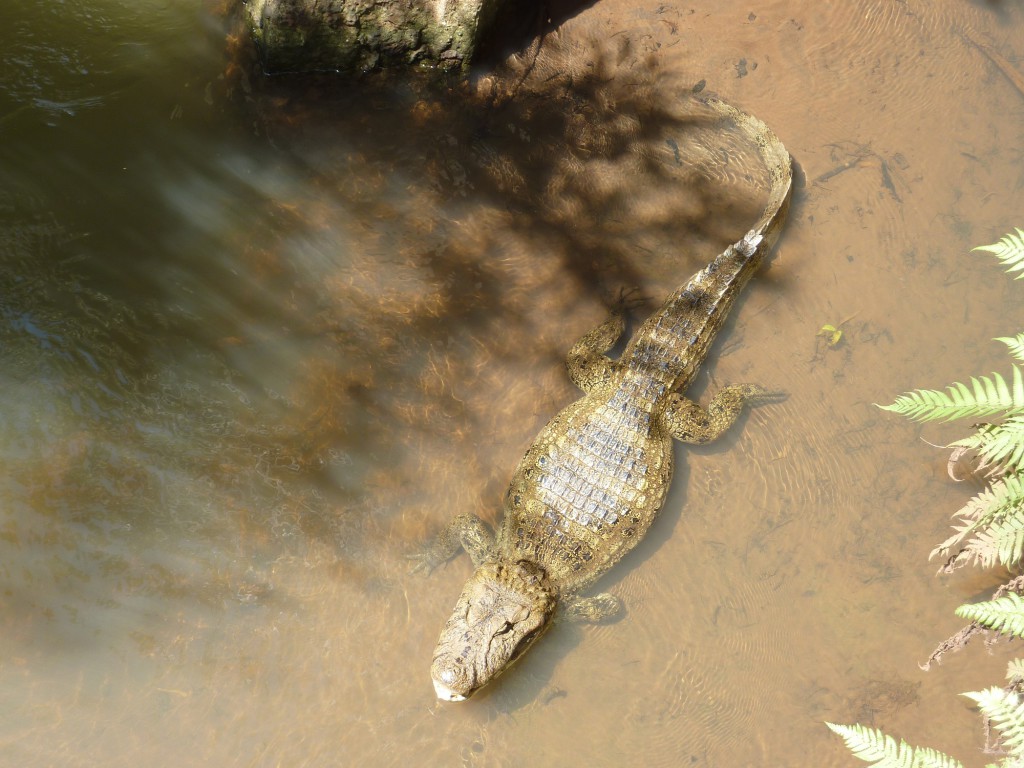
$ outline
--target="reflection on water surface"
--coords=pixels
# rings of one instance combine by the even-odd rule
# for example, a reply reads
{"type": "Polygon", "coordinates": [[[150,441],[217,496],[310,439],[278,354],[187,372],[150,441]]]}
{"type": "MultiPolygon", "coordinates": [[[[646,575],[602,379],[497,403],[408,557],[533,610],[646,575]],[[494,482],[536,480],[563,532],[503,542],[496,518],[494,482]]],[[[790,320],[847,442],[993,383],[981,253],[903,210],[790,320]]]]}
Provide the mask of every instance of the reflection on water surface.
{"type": "MultiPolygon", "coordinates": [[[[586,9],[470,88],[441,91],[390,81],[350,88],[328,79],[261,81],[224,53],[228,26],[209,8],[97,2],[63,10],[19,9],[7,29],[12,64],[1,80],[0,351],[7,407],[0,413],[0,549],[4,750],[26,765],[162,764],[175,760],[199,765],[452,764],[848,765],[850,760],[820,722],[858,720],[962,756],[978,746],[975,717],[953,694],[1000,680],[1003,661],[967,651],[926,675],[915,667],[957,624],[952,608],[989,588],[989,576],[968,573],[936,582],[925,559],[964,491],[944,480],[944,457],[915,441],[914,430],[869,407],[913,386],[938,386],[1003,358],[983,340],[1019,331],[1018,299],[996,268],[964,254],[1018,223],[1010,190],[1021,184],[1019,95],[1001,71],[957,30],[1015,62],[1021,10],[959,3],[719,5],[707,11],[610,1],[586,9]],[[686,452],[661,521],[605,585],[627,602],[626,619],[603,628],[558,627],[495,688],[460,708],[437,704],[428,677],[429,651],[470,566],[463,557],[426,579],[408,577],[405,554],[462,510],[493,520],[513,466],[540,426],[574,395],[561,367],[565,352],[623,288],[639,288],[649,308],[756,219],[764,184],[748,147],[685,107],[699,83],[766,120],[800,162],[804,178],[775,262],[756,279],[714,351],[694,394],[746,379],[789,391],[788,402],[755,412],[721,445],[686,452]],[[815,345],[818,328],[844,321],[844,342],[834,350],[815,345]]],[[[953,438],[934,425],[920,431],[932,443],[953,438]]]]}

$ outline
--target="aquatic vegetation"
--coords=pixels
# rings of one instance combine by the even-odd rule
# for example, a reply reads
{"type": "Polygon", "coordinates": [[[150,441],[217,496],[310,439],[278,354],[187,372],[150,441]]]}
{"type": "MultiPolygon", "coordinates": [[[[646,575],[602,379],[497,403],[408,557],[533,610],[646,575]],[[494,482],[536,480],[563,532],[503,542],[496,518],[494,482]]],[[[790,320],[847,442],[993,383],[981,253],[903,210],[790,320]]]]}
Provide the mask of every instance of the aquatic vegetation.
{"type": "MultiPolygon", "coordinates": [[[[988,485],[953,514],[955,533],[935,548],[928,556],[946,558],[940,572],[948,572],[967,564],[1014,567],[1024,561],[1024,377],[1018,364],[1012,366],[1011,384],[998,373],[970,378],[970,386],[957,382],[942,390],[920,389],[898,396],[893,404],[879,407],[920,422],[975,417],[998,417],[998,422],[973,424],[974,434],[951,443],[950,476],[954,464],[965,455],[973,458],[973,475],[988,485]]],[[[975,702],[986,721],[986,733],[998,732],[997,744],[1006,757],[997,765],[1006,768],[1023,765],[1024,750],[1024,660],[1018,658],[1009,664],[1006,687],[962,694],[975,702]]],[[[963,648],[972,636],[989,631],[1011,637],[1024,638],[1024,576],[1018,576],[1000,587],[991,600],[957,607],[956,615],[972,622],[933,651],[924,668],[948,651],[963,648]]],[[[855,756],[880,768],[959,768],[962,764],[947,754],[897,741],[874,727],[826,723],[831,730],[840,735],[855,756]]],[[[995,244],[972,249],[994,254],[1011,272],[1024,270],[1024,231],[1017,229],[995,244]]],[[[1018,362],[1024,362],[1024,332],[1014,336],[995,339],[1007,345],[1010,355],[1018,362]]]]}

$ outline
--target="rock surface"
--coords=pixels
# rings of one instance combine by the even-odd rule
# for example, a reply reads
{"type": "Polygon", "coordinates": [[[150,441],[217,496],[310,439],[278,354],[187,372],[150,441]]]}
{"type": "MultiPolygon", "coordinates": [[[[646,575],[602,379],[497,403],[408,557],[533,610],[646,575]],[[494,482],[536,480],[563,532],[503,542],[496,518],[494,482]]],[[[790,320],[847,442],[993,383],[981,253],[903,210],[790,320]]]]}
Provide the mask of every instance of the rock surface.
{"type": "Polygon", "coordinates": [[[267,73],[331,71],[358,73],[382,67],[411,67],[461,70],[467,66],[481,37],[495,18],[501,0],[250,0],[246,7],[248,22],[258,45],[267,73]]]}

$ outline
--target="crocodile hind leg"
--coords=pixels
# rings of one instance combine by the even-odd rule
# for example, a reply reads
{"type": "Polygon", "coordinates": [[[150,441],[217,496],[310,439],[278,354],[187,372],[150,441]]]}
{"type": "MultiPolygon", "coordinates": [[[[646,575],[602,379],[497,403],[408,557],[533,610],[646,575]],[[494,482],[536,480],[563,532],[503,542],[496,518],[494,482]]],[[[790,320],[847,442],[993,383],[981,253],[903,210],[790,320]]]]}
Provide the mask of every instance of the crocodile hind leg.
{"type": "Polygon", "coordinates": [[[726,387],[716,394],[706,409],[679,394],[674,394],[662,417],[666,428],[673,437],[685,443],[701,445],[713,441],[731,427],[738,417],[745,405],[755,405],[784,399],[785,395],[753,384],[741,384],[726,387]]]}
{"type": "Polygon", "coordinates": [[[468,553],[476,567],[487,561],[495,559],[495,537],[489,526],[473,514],[463,514],[454,517],[438,535],[435,540],[427,545],[419,552],[407,555],[407,558],[418,561],[412,569],[413,573],[424,570],[428,573],[456,555],[461,547],[468,553]]]}
{"type": "Polygon", "coordinates": [[[589,392],[601,383],[609,379],[617,363],[604,354],[612,347],[621,336],[625,328],[624,311],[621,305],[613,309],[608,319],[585,335],[571,348],[566,363],[570,379],[579,388],[585,392],[589,392]]]}

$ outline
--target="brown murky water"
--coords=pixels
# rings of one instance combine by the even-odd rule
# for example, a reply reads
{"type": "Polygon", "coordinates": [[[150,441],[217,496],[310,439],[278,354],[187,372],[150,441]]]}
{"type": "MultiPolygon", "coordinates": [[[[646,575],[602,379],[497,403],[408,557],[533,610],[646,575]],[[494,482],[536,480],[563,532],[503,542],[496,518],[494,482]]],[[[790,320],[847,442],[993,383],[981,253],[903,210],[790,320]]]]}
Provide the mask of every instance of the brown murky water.
{"type": "Polygon", "coordinates": [[[914,386],[936,386],[1008,365],[1001,346],[988,341],[1024,328],[1020,291],[990,259],[967,252],[1021,224],[1023,95],[986,52],[1024,68],[1020,4],[976,2],[718,3],[703,7],[607,0],[576,10],[527,50],[466,90],[434,94],[394,82],[349,89],[333,80],[258,82],[225,53],[226,22],[206,5],[89,2],[18,9],[0,34],[8,63],[0,82],[0,374],[6,401],[0,419],[0,753],[9,765],[479,765],[855,765],[821,721],[864,722],[977,762],[981,723],[958,693],[1000,682],[1008,650],[972,648],[925,674],[916,665],[959,624],[952,609],[997,585],[999,574],[971,573],[936,579],[926,557],[969,490],[944,478],[944,454],[926,446],[958,437],[956,426],[914,427],[871,406],[914,386]],[[406,555],[459,511],[495,518],[509,473],[541,424],[574,396],[561,362],[621,289],[638,287],[651,305],[750,226],[764,192],[747,148],[687,112],[688,96],[699,85],[766,120],[799,162],[802,182],[773,265],[753,282],[694,390],[700,396],[726,382],[753,381],[788,391],[787,402],[757,410],[717,446],[680,452],[676,484],[652,536],[601,585],[624,597],[629,615],[609,627],[558,626],[500,683],[462,706],[437,703],[426,671],[436,635],[471,566],[463,557],[427,578],[409,577],[406,555]],[[835,350],[814,335],[825,322],[846,331],[835,350]]]}

